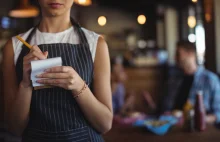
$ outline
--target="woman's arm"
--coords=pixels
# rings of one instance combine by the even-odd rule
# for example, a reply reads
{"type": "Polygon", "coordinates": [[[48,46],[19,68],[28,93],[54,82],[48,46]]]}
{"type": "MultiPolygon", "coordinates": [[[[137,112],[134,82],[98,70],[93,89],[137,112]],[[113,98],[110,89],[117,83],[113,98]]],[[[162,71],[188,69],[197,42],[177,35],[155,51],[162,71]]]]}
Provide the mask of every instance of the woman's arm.
{"type": "MultiPolygon", "coordinates": [[[[101,38],[99,38],[97,47],[95,60],[94,65],[94,95],[88,88],[82,92],[82,93],[76,100],[84,114],[87,119],[95,129],[101,133],[105,133],[105,132],[109,131],[112,125],[113,114],[112,109],[112,99],[110,83],[110,62],[108,48],[106,42],[101,38]]],[[[56,86],[61,87],[68,90],[72,90],[74,97],[82,89],[84,85],[84,81],[82,79],[76,72],[72,67],[68,67],[62,66],[64,67],[58,67],[52,68],[48,70],[44,74],[37,76],[39,77],[38,83],[47,84],[56,86]],[[48,78],[49,79],[41,79],[39,78],[48,78]]]]}
{"type": "MultiPolygon", "coordinates": [[[[28,122],[30,105],[31,101],[32,89],[28,75],[30,71],[30,65],[28,64],[24,65],[23,81],[19,84],[17,84],[17,80],[16,75],[14,61],[14,54],[13,47],[11,39],[10,42],[9,40],[4,48],[3,55],[3,71],[4,95],[5,117],[6,127],[8,130],[16,135],[20,136],[25,128],[28,122]],[[24,79],[26,76],[26,80],[24,79]]],[[[30,62],[31,58],[25,61],[30,62]]]]}
{"type": "Polygon", "coordinates": [[[89,89],[86,90],[77,100],[77,101],[87,118],[94,127],[99,131],[104,133],[110,130],[112,125],[113,114],[112,105],[112,99],[110,83],[110,64],[108,48],[106,42],[101,38],[99,38],[94,65],[94,96],[89,89]]]}
{"type": "Polygon", "coordinates": [[[14,53],[12,45],[12,41],[9,41],[4,48],[3,55],[3,73],[4,93],[5,112],[5,116],[6,126],[8,130],[17,135],[21,135],[26,124],[28,120],[28,116],[30,103],[31,93],[32,89],[28,88],[24,88],[21,84],[20,87],[17,83],[14,62],[14,53]]]}

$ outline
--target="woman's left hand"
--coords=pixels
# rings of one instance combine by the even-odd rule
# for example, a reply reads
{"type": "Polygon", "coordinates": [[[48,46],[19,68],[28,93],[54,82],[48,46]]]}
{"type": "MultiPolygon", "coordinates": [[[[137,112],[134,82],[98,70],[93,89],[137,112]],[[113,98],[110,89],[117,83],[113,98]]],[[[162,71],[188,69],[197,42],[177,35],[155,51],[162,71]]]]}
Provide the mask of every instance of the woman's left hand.
{"type": "Polygon", "coordinates": [[[73,94],[77,94],[82,88],[84,86],[84,82],[80,76],[78,74],[72,67],[66,66],[60,66],[58,67],[54,67],[46,70],[45,73],[39,75],[36,77],[40,79],[36,81],[38,82],[37,83],[48,85],[55,86],[63,88],[67,90],[71,90],[73,94]]]}

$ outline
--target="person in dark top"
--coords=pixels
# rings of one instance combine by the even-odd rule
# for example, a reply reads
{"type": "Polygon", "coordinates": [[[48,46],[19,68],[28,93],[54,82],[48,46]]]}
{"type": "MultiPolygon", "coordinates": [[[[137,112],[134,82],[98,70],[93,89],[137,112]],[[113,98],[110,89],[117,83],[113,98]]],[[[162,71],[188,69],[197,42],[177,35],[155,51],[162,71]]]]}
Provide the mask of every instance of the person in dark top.
{"type": "Polygon", "coordinates": [[[184,75],[183,78],[184,78],[182,84],[181,82],[180,88],[178,92],[177,96],[175,100],[174,107],[174,109],[180,110],[183,109],[184,106],[187,101],[189,94],[194,78],[194,76],[192,75],[184,75]]]}
{"type": "Polygon", "coordinates": [[[205,69],[204,67],[197,64],[197,60],[196,49],[195,45],[187,41],[181,41],[177,43],[176,56],[176,62],[179,69],[176,75],[172,75],[168,80],[167,93],[164,98],[162,108],[163,112],[166,111],[171,111],[175,109],[182,110],[186,102],[190,102],[193,106],[195,103],[197,91],[202,91],[203,93],[204,104],[208,115],[206,120],[211,123],[215,122],[220,123],[220,86],[219,79],[217,75],[205,69]]]}

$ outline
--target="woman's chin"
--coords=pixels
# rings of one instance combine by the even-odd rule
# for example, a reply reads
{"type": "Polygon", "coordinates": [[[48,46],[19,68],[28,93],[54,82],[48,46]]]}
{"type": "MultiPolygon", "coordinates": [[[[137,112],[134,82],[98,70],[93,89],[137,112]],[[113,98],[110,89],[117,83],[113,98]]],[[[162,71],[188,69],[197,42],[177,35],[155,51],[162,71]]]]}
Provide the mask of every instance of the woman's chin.
{"type": "Polygon", "coordinates": [[[58,10],[53,10],[49,11],[46,15],[49,17],[55,17],[63,15],[65,12],[58,10]]]}

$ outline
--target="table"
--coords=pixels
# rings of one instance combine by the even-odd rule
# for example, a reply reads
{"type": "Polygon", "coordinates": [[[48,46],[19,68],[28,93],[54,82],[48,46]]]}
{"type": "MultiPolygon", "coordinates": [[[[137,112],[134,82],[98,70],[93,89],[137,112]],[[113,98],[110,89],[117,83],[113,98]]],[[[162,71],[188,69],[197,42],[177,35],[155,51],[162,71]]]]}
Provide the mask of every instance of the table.
{"type": "Polygon", "coordinates": [[[176,126],[169,131],[166,135],[162,136],[158,136],[153,134],[149,132],[145,129],[143,128],[136,128],[129,126],[125,126],[113,125],[112,129],[106,134],[103,136],[106,142],[220,142],[220,130],[219,130],[213,126],[209,125],[208,127],[207,125],[207,130],[203,132],[192,132],[194,133],[185,132],[179,127],[176,126]]]}

